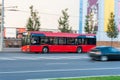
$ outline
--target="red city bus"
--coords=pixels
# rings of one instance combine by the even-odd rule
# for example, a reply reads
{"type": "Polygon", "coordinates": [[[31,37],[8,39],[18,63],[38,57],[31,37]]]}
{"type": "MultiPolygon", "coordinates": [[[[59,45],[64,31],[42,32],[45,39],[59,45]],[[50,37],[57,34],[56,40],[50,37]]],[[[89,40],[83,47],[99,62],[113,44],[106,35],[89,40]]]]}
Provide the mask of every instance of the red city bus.
{"type": "Polygon", "coordinates": [[[40,52],[42,53],[55,52],[75,52],[79,53],[86,52],[90,51],[91,49],[92,48],[96,46],[96,35],[94,34],[79,34],[69,33],[53,32],[43,32],[37,31],[33,31],[31,32],[27,33],[29,34],[25,33],[27,34],[23,36],[22,41],[22,46],[21,50],[24,52],[38,52],[36,53],[40,52]]]}

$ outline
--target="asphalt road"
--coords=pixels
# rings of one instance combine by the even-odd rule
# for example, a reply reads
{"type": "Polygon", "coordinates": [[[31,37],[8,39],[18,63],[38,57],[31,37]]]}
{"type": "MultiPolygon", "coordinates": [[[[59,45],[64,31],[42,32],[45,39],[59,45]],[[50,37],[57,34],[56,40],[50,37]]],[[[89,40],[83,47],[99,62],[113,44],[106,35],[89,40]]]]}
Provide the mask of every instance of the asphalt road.
{"type": "Polygon", "coordinates": [[[110,75],[120,75],[120,61],[111,61],[105,62],[95,61],[91,61],[89,57],[85,54],[79,54],[73,53],[67,54],[69,53],[60,54],[56,53],[52,54],[44,54],[20,53],[11,53],[3,52],[5,53],[0,53],[0,80],[46,80],[49,78],[53,78],[78,77],[93,76],[110,75]]]}

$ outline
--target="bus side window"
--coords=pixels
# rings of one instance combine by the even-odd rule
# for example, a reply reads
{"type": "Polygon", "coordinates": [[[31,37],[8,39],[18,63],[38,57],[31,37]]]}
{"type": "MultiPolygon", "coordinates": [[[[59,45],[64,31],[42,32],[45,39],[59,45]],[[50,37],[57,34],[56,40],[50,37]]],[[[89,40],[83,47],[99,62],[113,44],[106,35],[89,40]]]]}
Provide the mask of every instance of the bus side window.
{"type": "Polygon", "coordinates": [[[49,38],[49,42],[51,43],[48,43],[54,45],[58,44],[58,38],[56,37],[52,38],[49,38]]]}
{"type": "Polygon", "coordinates": [[[78,39],[75,39],[75,44],[78,45],[78,39]]]}
{"type": "Polygon", "coordinates": [[[82,43],[82,39],[80,37],[78,40],[78,45],[81,45],[82,43]]]}
{"type": "Polygon", "coordinates": [[[39,45],[40,43],[40,38],[38,37],[32,37],[31,40],[31,44],[34,45],[39,45]]]}
{"type": "Polygon", "coordinates": [[[53,38],[50,38],[49,41],[50,43],[48,44],[53,44],[53,38]]]}
{"type": "Polygon", "coordinates": [[[88,43],[86,42],[88,42],[86,38],[82,38],[81,41],[82,46],[83,45],[87,45],[88,43]]]}
{"type": "Polygon", "coordinates": [[[88,39],[86,39],[88,38],[84,39],[84,44],[87,45],[88,43],[88,39]]]}
{"type": "Polygon", "coordinates": [[[41,44],[49,44],[49,39],[46,37],[41,37],[41,44]]]}
{"type": "Polygon", "coordinates": [[[45,41],[41,40],[41,44],[45,44],[45,41]]]}
{"type": "Polygon", "coordinates": [[[65,45],[66,43],[66,38],[59,38],[59,44],[61,45],[65,45]]]}
{"type": "Polygon", "coordinates": [[[54,45],[58,44],[58,38],[57,37],[53,39],[53,43],[54,45]]]}
{"type": "Polygon", "coordinates": [[[70,45],[74,45],[75,43],[75,39],[73,38],[67,38],[67,44],[70,45]]]}
{"type": "Polygon", "coordinates": [[[88,38],[88,44],[91,45],[95,45],[96,43],[96,39],[94,38],[88,38]]]}
{"type": "Polygon", "coordinates": [[[84,37],[82,40],[82,45],[86,44],[85,43],[84,37]]]}

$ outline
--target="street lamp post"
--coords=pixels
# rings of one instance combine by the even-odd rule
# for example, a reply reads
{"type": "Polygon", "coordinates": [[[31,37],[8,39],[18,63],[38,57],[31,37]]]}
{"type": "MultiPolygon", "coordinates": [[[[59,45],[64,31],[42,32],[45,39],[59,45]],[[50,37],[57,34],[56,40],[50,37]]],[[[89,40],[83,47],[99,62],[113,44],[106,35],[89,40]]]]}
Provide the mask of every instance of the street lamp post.
{"type": "Polygon", "coordinates": [[[4,0],[2,0],[2,4],[1,8],[2,6],[1,16],[2,20],[1,18],[1,25],[0,34],[1,32],[0,37],[0,51],[3,51],[3,36],[4,24],[4,0]]]}
{"type": "MultiPolygon", "coordinates": [[[[1,22],[0,35],[0,52],[3,51],[3,47],[4,39],[4,33],[3,35],[4,29],[4,13],[5,9],[4,4],[4,0],[2,0],[2,6],[1,4],[2,9],[1,14],[1,22]]],[[[17,6],[13,6],[11,7],[5,7],[8,8],[17,8],[17,6]]],[[[11,9],[8,11],[16,11],[18,10],[11,9]]]]}

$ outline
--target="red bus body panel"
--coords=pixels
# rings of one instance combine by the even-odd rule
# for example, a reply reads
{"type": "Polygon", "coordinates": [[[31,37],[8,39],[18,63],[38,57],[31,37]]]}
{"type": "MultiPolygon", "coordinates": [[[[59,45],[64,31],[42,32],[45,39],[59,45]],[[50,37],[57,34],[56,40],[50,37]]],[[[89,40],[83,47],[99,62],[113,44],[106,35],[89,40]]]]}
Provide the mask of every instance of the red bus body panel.
{"type": "Polygon", "coordinates": [[[88,52],[93,48],[96,46],[94,45],[81,45],[82,48],[82,52],[88,52]]]}
{"type": "Polygon", "coordinates": [[[76,47],[78,46],[74,45],[49,45],[50,52],[76,52],[76,47]]]}
{"type": "Polygon", "coordinates": [[[33,46],[30,46],[30,52],[42,52],[42,46],[35,45],[31,45],[33,46]]]}
{"type": "MultiPolygon", "coordinates": [[[[21,48],[23,52],[42,52],[43,47],[46,47],[44,46],[48,47],[50,53],[51,52],[77,52],[77,48],[80,47],[82,48],[82,52],[89,52],[92,48],[96,46],[95,44],[93,45],[57,45],[45,44],[43,45],[31,45],[27,46],[29,45],[23,46],[21,47],[23,48],[21,48]]],[[[37,34],[38,36],[41,35],[47,37],[64,37],[69,38],[67,37],[72,38],[77,38],[83,36],[95,36],[95,34],[78,34],[68,33],[54,32],[46,32],[34,31],[29,33],[31,34],[29,35],[33,34],[37,34]]]]}
{"type": "Polygon", "coordinates": [[[78,46],[82,48],[82,52],[89,52],[93,47],[94,49],[95,45],[39,45],[41,46],[37,45],[30,45],[29,48],[29,50],[27,46],[22,47],[22,51],[25,52],[42,52],[43,47],[46,46],[49,48],[49,52],[76,52],[77,50],[77,48],[78,46]]]}
{"type": "Polygon", "coordinates": [[[30,45],[25,45],[27,46],[22,46],[21,50],[23,51],[21,52],[30,52],[30,45]]]}

